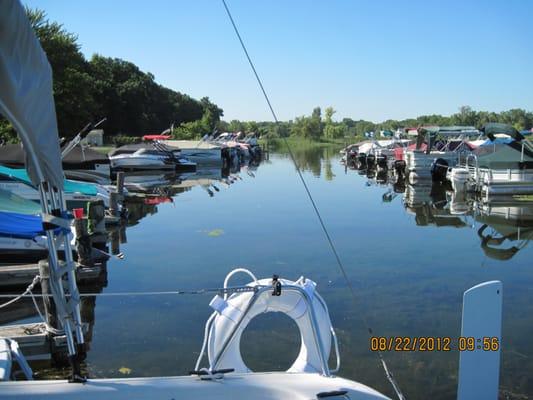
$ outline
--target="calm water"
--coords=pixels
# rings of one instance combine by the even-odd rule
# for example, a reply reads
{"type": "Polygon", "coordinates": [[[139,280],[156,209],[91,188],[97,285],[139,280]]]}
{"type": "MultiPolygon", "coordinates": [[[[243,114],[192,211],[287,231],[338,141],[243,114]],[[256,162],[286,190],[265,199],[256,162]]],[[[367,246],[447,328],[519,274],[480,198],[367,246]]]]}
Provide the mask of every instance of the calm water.
{"type": "MultiPolygon", "coordinates": [[[[340,375],[363,382],[393,397],[376,355],[370,351],[363,315],[378,336],[459,336],[462,294],[468,288],[483,281],[498,279],[504,284],[504,316],[501,390],[518,398],[533,396],[533,247],[526,245],[533,226],[533,204],[519,203],[522,227],[519,234],[514,220],[493,216],[451,215],[444,191],[425,187],[406,187],[406,193],[392,193],[390,188],[341,165],[336,151],[321,149],[297,152],[297,158],[357,293],[356,305],[331,253],[291,161],[283,154],[273,154],[250,175],[241,170],[241,179],[227,187],[217,183],[219,190],[211,198],[204,188],[197,186],[174,196],[174,202],[144,208],[147,215],[126,230],[127,242],[120,245],[127,258],[123,261],[111,260],[108,264],[108,284],[103,292],[171,290],[220,286],[227,272],[238,266],[249,268],[259,277],[269,277],[274,273],[293,280],[303,275],[316,281],[320,292],[328,303],[332,320],[340,340],[342,363],[340,375]]],[[[204,324],[211,311],[208,305],[212,295],[96,298],[91,346],[88,358],[88,371],[95,377],[171,375],[185,374],[193,367],[202,342],[204,324]]],[[[455,394],[459,353],[453,352],[416,352],[383,354],[408,399],[453,399],[455,394]]],[[[296,354],[299,340],[295,325],[286,317],[265,315],[252,322],[245,333],[242,345],[245,360],[252,368],[265,370],[288,368],[296,354]]],[[[138,207],[134,211],[134,219],[143,215],[138,207]]]]}

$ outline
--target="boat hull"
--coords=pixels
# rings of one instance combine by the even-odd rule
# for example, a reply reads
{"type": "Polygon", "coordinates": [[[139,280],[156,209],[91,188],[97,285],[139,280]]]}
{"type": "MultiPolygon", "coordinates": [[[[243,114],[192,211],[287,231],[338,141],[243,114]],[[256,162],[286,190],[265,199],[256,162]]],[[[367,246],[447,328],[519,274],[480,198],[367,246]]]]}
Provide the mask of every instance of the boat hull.
{"type": "Polygon", "coordinates": [[[220,400],[242,398],[261,400],[292,399],[316,399],[318,393],[332,393],[338,391],[346,391],[346,397],[339,395],[330,398],[343,398],[373,400],[388,398],[368,386],[338,377],[327,377],[312,373],[258,373],[228,374],[222,379],[214,382],[191,376],[146,378],[100,379],[90,380],[85,384],[69,383],[65,381],[20,381],[0,383],[0,399],[24,399],[85,400],[92,399],[107,400],[144,399],[149,400],[190,399],[220,400]]]}

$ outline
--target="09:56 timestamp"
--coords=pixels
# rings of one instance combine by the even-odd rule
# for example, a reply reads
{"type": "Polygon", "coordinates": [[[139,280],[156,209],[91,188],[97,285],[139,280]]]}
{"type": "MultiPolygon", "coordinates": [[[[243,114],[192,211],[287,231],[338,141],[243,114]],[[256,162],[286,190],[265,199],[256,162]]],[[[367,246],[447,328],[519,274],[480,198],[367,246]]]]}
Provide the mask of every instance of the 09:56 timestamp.
{"type": "Polygon", "coordinates": [[[473,351],[477,350],[488,351],[498,351],[500,347],[499,337],[483,337],[479,338],[471,337],[459,337],[455,338],[449,337],[411,337],[407,336],[393,337],[386,337],[374,336],[370,338],[370,351],[449,351],[453,350],[466,351],[473,351]]]}

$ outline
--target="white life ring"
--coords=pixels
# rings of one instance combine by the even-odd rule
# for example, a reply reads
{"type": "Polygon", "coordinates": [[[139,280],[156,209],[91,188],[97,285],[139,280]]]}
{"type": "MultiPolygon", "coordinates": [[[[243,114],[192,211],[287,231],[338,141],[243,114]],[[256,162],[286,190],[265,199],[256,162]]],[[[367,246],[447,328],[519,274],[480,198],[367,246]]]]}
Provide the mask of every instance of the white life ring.
{"type": "MultiPolygon", "coordinates": [[[[280,312],[284,313],[293,319],[299,328],[301,339],[301,346],[298,356],[287,372],[322,372],[322,363],[320,353],[313,332],[311,310],[302,294],[293,290],[283,290],[283,286],[290,285],[302,287],[309,295],[315,315],[323,353],[327,362],[331,350],[332,334],[332,327],[327,307],[315,289],[316,284],[310,280],[302,278],[295,282],[283,279],[279,279],[282,285],[281,296],[273,296],[271,290],[258,294],[251,292],[234,293],[226,301],[217,295],[210,304],[216,311],[208,334],[207,345],[209,363],[211,368],[221,369],[230,368],[240,373],[252,372],[244,363],[240,350],[240,342],[243,331],[254,317],[262,313],[271,312],[280,312]],[[259,296],[245,316],[244,313],[254,295],[259,296]],[[236,327],[235,334],[222,353],[224,344],[236,327]],[[238,324],[242,317],[242,323],[238,324]]],[[[272,281],[268,278],[249,283],[248,286],[270,286],[272,281]]]]}

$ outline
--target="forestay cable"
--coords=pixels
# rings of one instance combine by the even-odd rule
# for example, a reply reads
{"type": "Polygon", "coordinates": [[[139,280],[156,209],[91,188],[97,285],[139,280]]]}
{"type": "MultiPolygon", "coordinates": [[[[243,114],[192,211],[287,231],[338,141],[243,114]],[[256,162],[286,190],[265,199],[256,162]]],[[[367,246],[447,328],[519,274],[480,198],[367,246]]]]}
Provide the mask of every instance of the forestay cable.
{"type": "MultiPolygon", "coordinates": [[[[332,240],[316,204],[314,200],[297,162],[286,138],[282,137],[287,148],[291,159],[297,171],[300,180],[304,187],[310,202],[313,208],[331,250],[334,256],[344,278],[351,292],[353,301],[356,305],[356,297],[354,288],[349,279],[346,272],[340,257],[332,240]]],[[[230,11],[225,0],[221,0],[238,39],[244,52],[246,57],[269,108],[275,122],[276,126],[279,126],[279,121],[268,96],[266,91],[253,63],[230,11]]],[[[403,400],[405,399],[395,379],[387,365],[383,357],[382,353],[378,351],[377,353],[387,377],[399,399],[403,400]]],[[[373,334],[372,330],[367,323],[366,317],[362,315],[365,324],[369,335],[373,334]]]]}

